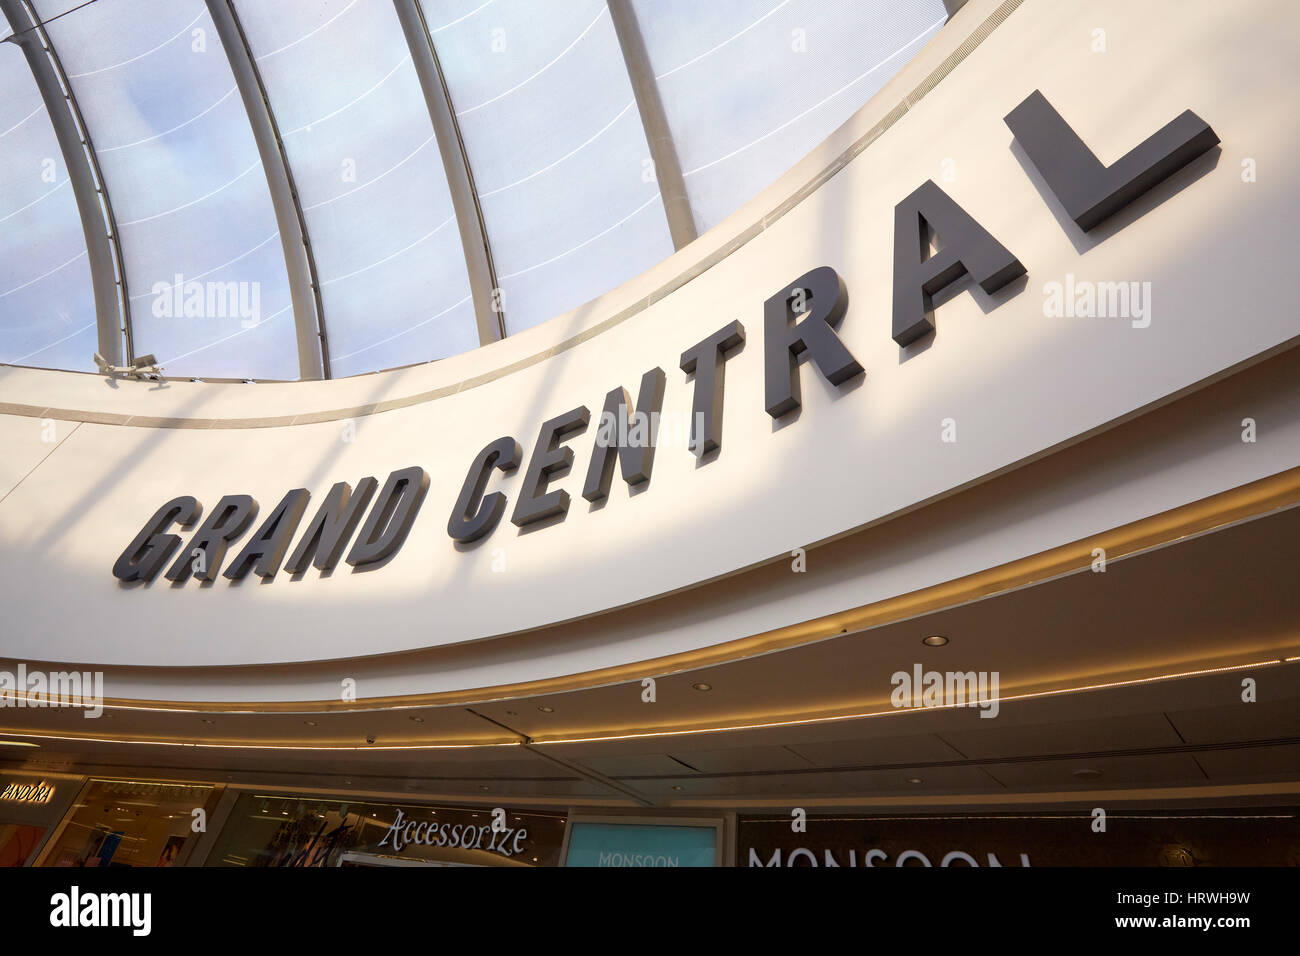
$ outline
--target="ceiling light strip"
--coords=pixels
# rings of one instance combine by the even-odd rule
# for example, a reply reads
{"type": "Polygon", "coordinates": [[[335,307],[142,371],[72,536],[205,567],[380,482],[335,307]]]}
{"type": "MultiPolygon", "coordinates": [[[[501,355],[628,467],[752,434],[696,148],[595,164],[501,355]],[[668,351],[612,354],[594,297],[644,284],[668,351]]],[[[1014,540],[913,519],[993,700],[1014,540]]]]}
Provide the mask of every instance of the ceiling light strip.
{"type": "MultiPolygon", "coordinates": [[[[32,740],[153,746],[181,748],[322,752],[461,750],[523,746],[522,741],[506,741],[471,743],[432,743],[353,745],[264,744],[236,741],[207,742],[121,737],[100,737],[88,735],[57,735],[5,730],[0,732],[0,736],[32,740]]],[[[8,741],[0,741],[0,745],[8,745],[8,741]]]]}
{"type": "Polygon", "coordinates": [[[713,667],[795,648],[922,616],[1091,569],[1093,548],[1104,547],[1111,563],[1300,504],[1300,468],[1295,468],[1084,539],[947,582],[849,610],[694,651],[555,678],[429,694],[370,698],[362,707],[335,701],[208,702],[204,703],[105,698],[104,709],[204,713],[352,713],[448,706],[465,706],[593,689],[642,680],[647,675],[666,676],[713,667]]]}
{"type": "MultiPolygon", "coordinates": [[[[953,703],[921,707],[905,707],[838,715],[722,725],[620,734],[573,737],[532,738],[533,746],[686,736],[742,730],[759,730],[834,723],[912,713],[930,712],[969,707],[974,705],[953,703]]],[[[1062,696],[1084,692],[1105,690],[1241,670],[1277,666],[1285,663],[1281,658],[1240,664],[1109,682],[997,697],[999,705],[1017,701],[1062,696]]]]}
{"type": "MultiPolygon", "coordinates": [[[[405,751],[459,749],[463,750],[491,747],[522,747],[530,749],[548,745],[653,739],[750,730],[778,729],[937,711],[972,706],[968,704],[944,704],[915,708],[896,708],[837,715],[681,728],[621,734],[567,736],[484,743],[419,743],[384,745],[318,745],[177,741],[143,738],[108,738],[85,735],[54,735],[0,729],[0,738],[19,738],[25,740],[51,740],[86,743],[100,743],[216,749],[307,751],[337,752],[342,751],[405,751]]],[[[1285,664],[1286,660],[1276,658],[1264,660],[1115,681],[1003,696],[998,697],[999,704],[1170,681],[1250,669],[1261,669],[1285,664]]]]}

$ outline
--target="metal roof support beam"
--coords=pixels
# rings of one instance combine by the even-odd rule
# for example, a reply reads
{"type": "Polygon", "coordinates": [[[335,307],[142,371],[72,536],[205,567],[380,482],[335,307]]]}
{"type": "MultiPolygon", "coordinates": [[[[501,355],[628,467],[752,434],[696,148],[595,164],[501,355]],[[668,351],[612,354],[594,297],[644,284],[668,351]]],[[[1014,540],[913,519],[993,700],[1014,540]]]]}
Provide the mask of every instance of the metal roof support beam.
{"type": "Polygon", "coordinates": [[[503,310],[499,296],[489,242],[472,174],[450,98],[427,25],[417,0],[393,0],[417,74],[434,129],[450,191],[465,257],[481,346],[499,340],[505,335],[503,310]]]}
{"type": "Polygon", "coordinates": [[[109,197],[81,114],[48,35],[31,5],[21,0],[0,0],[0,9],[15,33],[5,41],[17,44],[26,57],[57,138],[79,212],[87,249],[98,332],[98,352],[112,365],[126,365],[133,359],[128,295],[117,230],[109,197]]]}
{"type": "Polygon", "coordinates": [[[949,21],[969,0],[943,0],[943,4],[948,15],[949,21]]]}
{"type": "Polygon", "coordinates": [[[646,47],[630,0],[606,0],[640,114],[675,250],[680,250],[698,236],[685,185],[684,178],[646,47]]]}
{"type": "Polygon", "coordinates": [[[330,377],[324,319],[315,264],[301,206],[278,127],[244,32],[230,0],[205,0],[236,81],[260,156],[278,226],[288,277],[295,322],[301,380],[317,380],[330,377]]]}

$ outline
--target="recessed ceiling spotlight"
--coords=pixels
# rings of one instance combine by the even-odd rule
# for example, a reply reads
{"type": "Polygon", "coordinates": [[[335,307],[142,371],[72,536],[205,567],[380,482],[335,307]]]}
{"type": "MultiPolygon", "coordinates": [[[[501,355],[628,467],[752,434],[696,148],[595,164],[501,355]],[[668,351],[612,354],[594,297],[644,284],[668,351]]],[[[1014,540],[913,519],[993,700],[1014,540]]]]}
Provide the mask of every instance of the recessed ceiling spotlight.
{"type": "Polygon", "coordinates": [[[1076,778],[1082,780],[1094,780],[1099,778],[1103,775],[1102,771],[1092,768],[1083,768],[1073,771],[1072,775],[1076,778]]]}
{"type": "Polygon", "coordinates": [[[536,708],[541,712],[546,713],[554,713],[554,708],[544,705],[540,705],[536,708]]]}
{"type": "Polygon", "coordinates": [[[916,777],[911,777],[906,779],[908,783],[914,785],[918,785],[923,783],[923,779],[916,777]]]}
{"type": "Polygon", "coordinates": [[[312,720],[307,720],[303,722],[308,726],[317,726],[317,722],[312,720]]]}
{"type": "Polygon", "coordinates": [[[424,723],[424,718],[420,716],[410,716],[410,720],[417,723],[424,723]]]}
{"type": "Polygon", "coordinates": [[[921,642],[925,645],[933,647],[939,647],[949,644],[949,638],[938,634],[925,637],[921,642]]]}
{"type": "Polygon", "coordinates": [[[701,691],[709,691],[712,689],[712,685],[706,682],[696,682],[691,685],[694,690],[701,691]]]}

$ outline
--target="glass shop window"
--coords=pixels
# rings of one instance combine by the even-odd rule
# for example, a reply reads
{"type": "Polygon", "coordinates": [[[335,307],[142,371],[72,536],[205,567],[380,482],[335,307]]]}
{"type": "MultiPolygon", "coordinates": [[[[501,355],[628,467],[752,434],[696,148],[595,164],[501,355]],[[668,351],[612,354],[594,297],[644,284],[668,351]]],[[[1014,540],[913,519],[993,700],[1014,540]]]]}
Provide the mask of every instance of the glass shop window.
{"type": "Polygon", "coordinates": [[[154,782],[91,780],[67,815],[67,824],[43,862],[43,866],[100,867],[152,867],[182,865],[188,851],[200,834],[194,832],[195,810],[203,809],[205,817],[211,813],[217,800],[217,790],[211,786],[154,782]]]}
{"type": "Polygon", "coordinates": [[[492,807],[412,806],[334,798],[245,794],[238,799],[207,861],[207,865],[256,867],[391,866],[431,865],[448,866],[557,866],[565,827],[566,814],[554,811],[520,811],[502,808],[495,821],[492,807]]]}
{"type": "Polygon", "coordinates": [[[19,824],[0,824],[0,867],[22,867],[25,862],[43,837],[47,828],[42,826],[19,824]]]}

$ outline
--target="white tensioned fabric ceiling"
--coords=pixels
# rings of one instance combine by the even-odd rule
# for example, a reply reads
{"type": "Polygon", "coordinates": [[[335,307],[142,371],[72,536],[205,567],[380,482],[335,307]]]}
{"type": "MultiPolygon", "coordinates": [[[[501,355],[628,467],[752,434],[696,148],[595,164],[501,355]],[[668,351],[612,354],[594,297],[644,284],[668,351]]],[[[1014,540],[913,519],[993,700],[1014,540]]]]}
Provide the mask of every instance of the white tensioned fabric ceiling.
{"type": "Polygon", "coordinates": [[[106,348],[121,361],[153,353],[169,377],[289,380],[353,375],[452,356],[569,311],[633,277],[723,220],[805,156],[902,68],[948,20],[941,0],[349,0],[0,0],[0,333],[0,364],[93,371],[93,354],[106,348]],[[316,357],[303,359],[302,327],[320,343],[316,357]],[[50,109],[68,111],[62,137],[50,109]]]}

